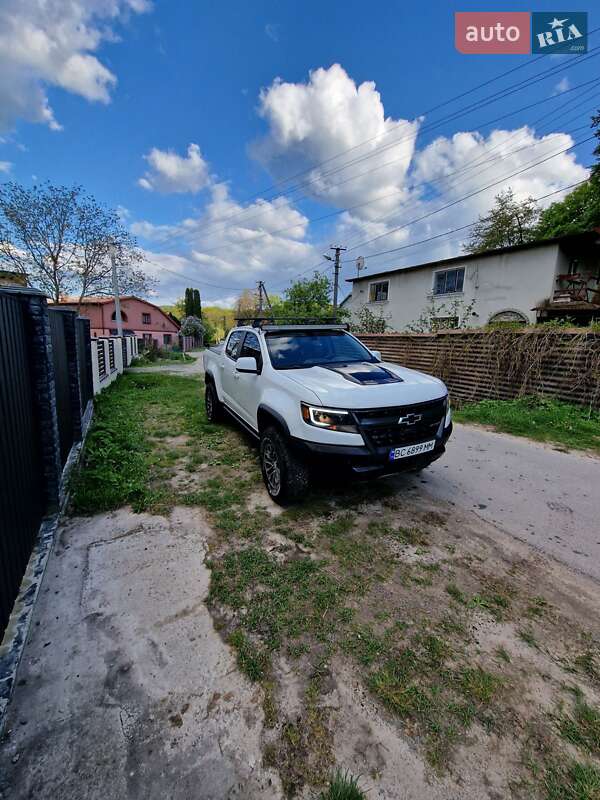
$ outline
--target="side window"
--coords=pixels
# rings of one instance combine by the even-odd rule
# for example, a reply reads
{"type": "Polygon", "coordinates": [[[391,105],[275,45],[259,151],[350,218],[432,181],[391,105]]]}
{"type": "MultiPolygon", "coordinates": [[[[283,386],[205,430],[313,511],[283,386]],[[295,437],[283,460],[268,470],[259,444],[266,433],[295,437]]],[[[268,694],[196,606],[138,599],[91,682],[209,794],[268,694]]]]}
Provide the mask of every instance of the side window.
{"type": "Polygon", "coordinates": [[[239,349],[244,335],[244,331],[233,331],[230,336],[225,351],[227,356],[234,360],[237,360],[239,353],[239,349]]]}
{"type": "Polygon", "coordinates": [[[248,332],[244,340],[242,348],[240,353],[240,357],[254,357],[256,360],[259,372],[262,370],[262,357],[260,345],[257,335],[251,332],[248,332]]]}

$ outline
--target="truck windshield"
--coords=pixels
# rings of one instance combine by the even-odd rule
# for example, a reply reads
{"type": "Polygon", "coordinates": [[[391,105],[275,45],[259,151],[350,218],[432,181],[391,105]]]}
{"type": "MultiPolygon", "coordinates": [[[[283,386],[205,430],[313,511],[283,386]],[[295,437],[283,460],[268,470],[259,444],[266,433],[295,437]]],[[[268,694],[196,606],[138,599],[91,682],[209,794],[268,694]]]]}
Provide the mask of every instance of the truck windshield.
{"type": "Polygon", "coordinates": [[[368,350],[354,338],[343,331],[335,330],[330,331],[318,330],[308,331],[285,331],[266,334],[267,346],[272,365],[276,369],[293,369],[332,364],[364,362],[375,362],[376,360],[368,350]]]}

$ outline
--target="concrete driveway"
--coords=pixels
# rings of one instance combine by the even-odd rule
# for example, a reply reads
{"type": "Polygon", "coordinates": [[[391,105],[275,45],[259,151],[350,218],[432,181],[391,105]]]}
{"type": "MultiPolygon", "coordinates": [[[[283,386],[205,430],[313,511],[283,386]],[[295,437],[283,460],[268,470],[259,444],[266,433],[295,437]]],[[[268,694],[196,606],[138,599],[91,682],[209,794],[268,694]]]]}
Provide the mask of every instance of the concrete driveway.
{"type": "Polygon", "coordinates": [[[600,581],[600,457],[561,451],[555,447],[475,427],[456,424],[446,455],[422,474],[418,486],[437,497],[472,511],[480,517],[581,572],[600,581]]]}
{"type": "Polygon", "coordinates": [[[151,373],[189,375],[204,375],[204,370],[202,352],[193,352],[189,354],[193,360],[180,363],[173,363],[160,366],[144,367],[130,367],[126,369],[127,372],[138,373],[151,373]]]}
{"type": "Polygon", "coordinates": [[[277,772],[263,767],[260,740],[263,718],[260,691],[237,670],[234,652],[220,639],[205,603],[210,573],[204,562],[208,532],[202,512],[178,507],[168,518],[134,513],[126,509],[89,518],[74,518],[63,523],[48,565],[7,718],[0,756],[0,799],[5,800],[115,800],[120,797],[135,800],[230,800],[247,797],[269,800],[282,797],[277,772]]]}

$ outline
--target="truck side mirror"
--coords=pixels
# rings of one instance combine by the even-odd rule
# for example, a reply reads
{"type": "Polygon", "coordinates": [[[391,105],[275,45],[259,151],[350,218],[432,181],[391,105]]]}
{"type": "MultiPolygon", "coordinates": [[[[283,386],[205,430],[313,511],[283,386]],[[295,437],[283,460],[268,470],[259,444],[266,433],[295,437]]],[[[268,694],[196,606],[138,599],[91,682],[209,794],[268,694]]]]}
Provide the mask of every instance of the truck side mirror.
{"type": "Polygon", "coordinates": [[[256,358],[247,356],[249,357],[241,357],[237,359],[236,364],[236,371],[242,373],[258,374],[258,368],[256,358]]]}
{"type": "Polygon", "coordinates": [[[371,354],[375,357],[377,361],[381,362],[382,360],[381,352],[376,350],[371,350],[371,354]]]}

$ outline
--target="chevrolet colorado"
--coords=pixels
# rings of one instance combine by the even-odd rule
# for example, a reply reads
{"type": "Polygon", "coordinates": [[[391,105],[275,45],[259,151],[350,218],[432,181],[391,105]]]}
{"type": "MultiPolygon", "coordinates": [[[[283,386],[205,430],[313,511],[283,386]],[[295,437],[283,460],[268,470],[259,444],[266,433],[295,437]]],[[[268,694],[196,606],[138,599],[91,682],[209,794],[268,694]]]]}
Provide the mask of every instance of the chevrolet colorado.
{"type": "Polygon", "coordinates": [[[206,377],[205,403],[208,420],[218,422],[227,413],[260,441],[260,459],[263,478],[270,496],[278,503],[285,504],[301,498],[308,489],[311,475],[317,469],[342,470],[359,477],[379,476],[401,471],[422,469],[443,454],[452,428],[447,389],[442,381],[434,377],[381,360],[380,354],[367,348],[342,325],[278,325],[257,321],[231,330],[224,344],[206,350],[203,357],[206,377]]]}

